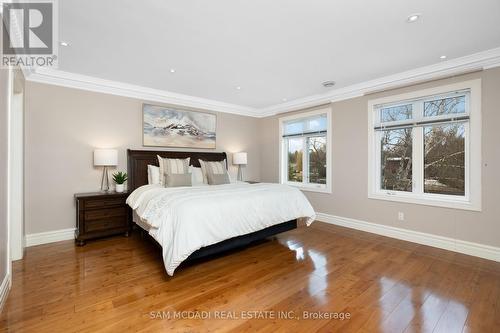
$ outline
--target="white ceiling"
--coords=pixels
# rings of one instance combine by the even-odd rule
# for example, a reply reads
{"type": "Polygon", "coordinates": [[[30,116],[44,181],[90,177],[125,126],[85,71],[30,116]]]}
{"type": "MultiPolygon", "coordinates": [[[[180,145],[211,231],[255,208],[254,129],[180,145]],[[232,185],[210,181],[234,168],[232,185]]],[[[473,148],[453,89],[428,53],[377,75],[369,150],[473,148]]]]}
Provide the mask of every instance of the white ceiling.
{"type": "Polygon", "coordinates": [[[304,97],[329,92],[320,83],[326,80],[337,81],[335,89],[420,67],[439,63],[441,54],[453,59],[500,46],[500,0],[379,0],[191,0],[119,0],[65,0],[59,1],[60,17],[60,39],[70,43],[70,47],[61,47],[59,51],[59,70],[255,108],[264,108],[304,97]],[[406,18],[413,13],[422,13],[421,19],[414,23],[406,24],[406,18]]]}

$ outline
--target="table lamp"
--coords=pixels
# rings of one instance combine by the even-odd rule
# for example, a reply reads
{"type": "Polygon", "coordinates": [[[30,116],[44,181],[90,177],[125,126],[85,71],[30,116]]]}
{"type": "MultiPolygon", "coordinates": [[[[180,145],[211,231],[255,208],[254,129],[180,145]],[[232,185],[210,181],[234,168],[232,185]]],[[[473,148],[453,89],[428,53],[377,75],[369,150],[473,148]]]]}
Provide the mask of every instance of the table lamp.
{"type": "Polygon", "coordinates": [[[247,153],[245,152],[241,152],[237,153],[234,153],[233,156],[233,163],[234,165],[238,165],[238,173],[237,180],[239,181],[243,181],[242,170],[242,165],[246,165],[247,163],[247,153]]]}
{"type": "Polygon", "coordinates": [[[95,149],[94,152],[94,166],[103,166],[103,171],[101,181],[101,191],[109,191],[109,185],[108,166],[116,166],[118,161],[118,151],[115,149],[95,149]]]}

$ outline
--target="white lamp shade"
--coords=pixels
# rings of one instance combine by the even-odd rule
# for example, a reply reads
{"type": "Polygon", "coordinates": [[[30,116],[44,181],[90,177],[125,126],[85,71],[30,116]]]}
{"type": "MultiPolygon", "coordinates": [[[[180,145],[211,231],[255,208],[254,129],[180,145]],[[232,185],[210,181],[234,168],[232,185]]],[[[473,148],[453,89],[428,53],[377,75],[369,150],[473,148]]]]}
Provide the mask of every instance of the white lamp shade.
{"type": "Polygon", "coordinates": [[[118,151],[115,149],[96,149],[98,150],[94,150],[94,166],[116,166],[118,163],[118,151]]]}
{"type": "Polygon", "coordinates": [[[240,152],[238,153],[234,153],[233,156],[233,164],[236,165],[246,165],[247,163],[247,153],[245,152],[240,152]]]}

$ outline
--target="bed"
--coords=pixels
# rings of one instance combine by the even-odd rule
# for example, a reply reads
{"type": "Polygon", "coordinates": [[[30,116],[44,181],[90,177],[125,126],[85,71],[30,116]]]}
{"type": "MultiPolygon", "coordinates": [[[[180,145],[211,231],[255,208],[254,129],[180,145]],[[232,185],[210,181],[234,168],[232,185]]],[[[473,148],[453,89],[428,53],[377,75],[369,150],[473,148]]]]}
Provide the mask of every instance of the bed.
{"type": "Polygon", "coordinates": [[[314,211],[305,197],[298,189],[278,184],[250,184],[242,182],[234,184],[165,188],[160,185],[148,185],[147,165],[158,165],[157,155],[166,158],[184,159],[190,157],[190,166],[200,167],[199,159],[206,161],[227,161],[227,155],[223,152],[193,152],[171,151],[128,150],[128,185],[130,194],[127,202],[131,208],[130,215],[135,224],[149,234],[161,247],[167,273],[172,276],[175,270],[181,263],[201,258],[244,246],[256,241],[296,228],[298,218],[303,218],[308,226],[314,219],[314,211]]]}

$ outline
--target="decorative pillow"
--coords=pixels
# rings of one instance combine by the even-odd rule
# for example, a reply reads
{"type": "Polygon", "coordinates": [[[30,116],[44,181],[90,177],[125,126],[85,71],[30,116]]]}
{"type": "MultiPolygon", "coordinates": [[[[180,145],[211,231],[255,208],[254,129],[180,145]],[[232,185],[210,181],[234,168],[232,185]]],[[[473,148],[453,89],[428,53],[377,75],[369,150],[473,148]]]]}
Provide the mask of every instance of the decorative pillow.
{"type": "Polygon", "coordinates": [[[190,158],[182,159],[175,159],[163,158],[157,155],[159,162],[160,182],[164,187],[166,183],[165,178],[165,174],[189,174],[189,166],[190,158]]]}
{"type": "Polygon", "coordinates": [[[190,172],[185,174],[165,174],[166,183],[165,187],[175,187],[188,186],[192,186],[191,176],[190,172]]]}
{"type": "Polygon", "coordinates": [[[192,177],[192,186],[195,186],[206,185],[203,181],[203,175],[202,171],[200,167],[192,167],[191,165],[190,170],[192,177]]]}
{"type": "Polygon", "coordinates": [[[159,167],[151,165],[148,165],[148,184],[152,185],[156,184],[160,184],[160,171],[159,167]]]}
{"type": "Polygon", "coordinates": [[[204,184],[208,184],[208,180],[206,171],[205,162],[201,160],[199,160],[200,166],[201,172],[202,170],[203,182],[204,184]]]}
{"type": "MultiPolygon", "coordinates": [[[[212,185],[210,181],[209,174],[218,175],[226,175],[229,183],[229,176],[228,176],[226,168],[225,169],[226,162],[225,160],[216,162],[199,160],[201,166],[202,174],[203,172],[204,183],[208,183],[208,184],[212,185]]],[[[214,180],[214,178],[211,179],[214,180]]]]}
{"type": "Polygon", "coordinates": [[[217,174],[209,173],[207,174],[208,178],[209,185],[214,185],[229,184],[230,182],[229,176],[227,173],[221,174],[217,174]]]}

